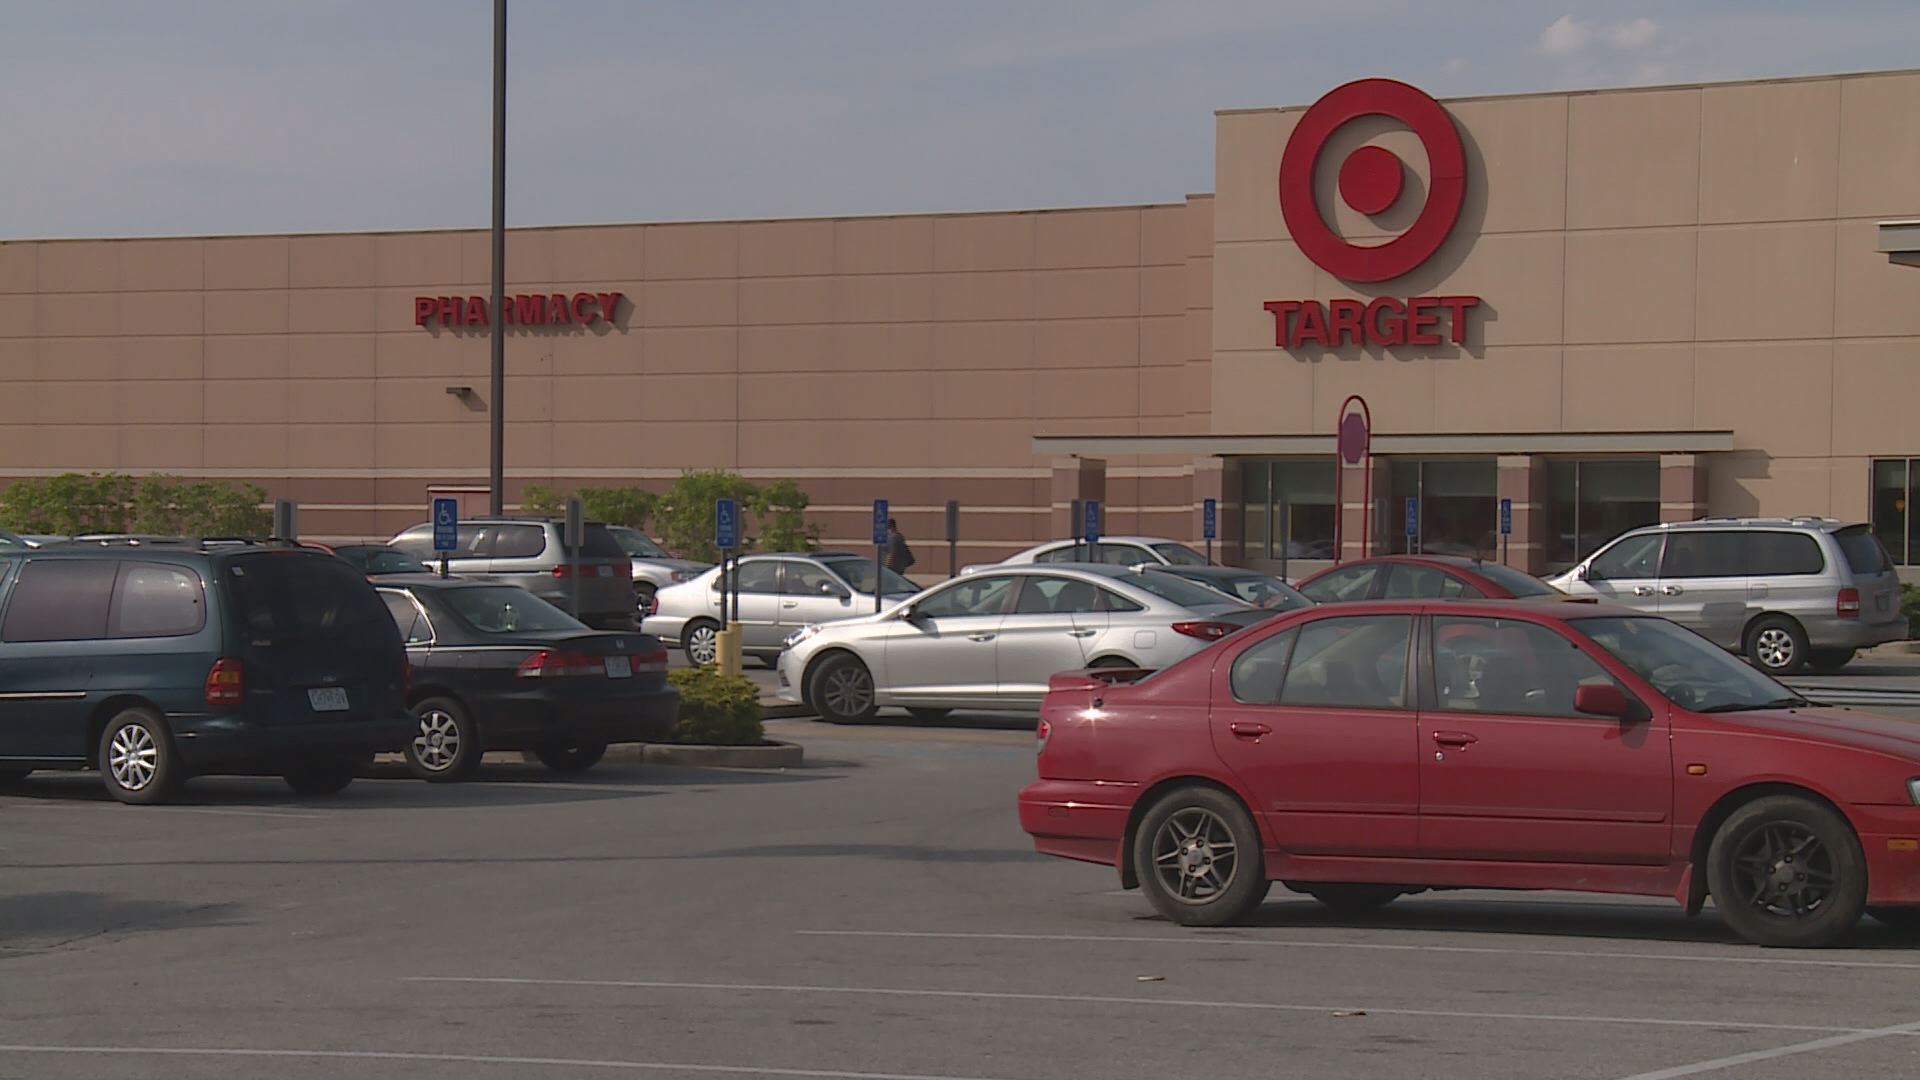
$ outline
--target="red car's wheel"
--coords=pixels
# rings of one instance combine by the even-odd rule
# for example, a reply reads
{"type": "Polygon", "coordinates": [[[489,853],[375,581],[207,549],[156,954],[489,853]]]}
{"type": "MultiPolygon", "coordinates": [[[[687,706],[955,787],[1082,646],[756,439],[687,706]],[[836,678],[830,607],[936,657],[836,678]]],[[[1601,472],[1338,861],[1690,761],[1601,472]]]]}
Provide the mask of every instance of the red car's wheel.
{"type": "Polygon", "coordinates": [[[1778,795],[1760,798],[1736,810],[1714,835],[1707,861],[1710,892],[1723,919],[1743,938],[1765,946],[1814,948],[1835,944],[1857,924],[1865,906],[1867,887],[1865,860],[1857,837],[1847,820],[1828,806],[1800,796],[1778,795]]]}
{"type": "Polygon", "coordinates": [[[1233,797],[1215,788],[1196,785],[1175,789],[1162,796],[1144,816],[1135,835],[1132,857],[1142,889],[1159,914],[1183,926],[1219,926],[1242,920],[1260,904],[1269,890],[1258,831],[1244,807],[1233,797]]]}

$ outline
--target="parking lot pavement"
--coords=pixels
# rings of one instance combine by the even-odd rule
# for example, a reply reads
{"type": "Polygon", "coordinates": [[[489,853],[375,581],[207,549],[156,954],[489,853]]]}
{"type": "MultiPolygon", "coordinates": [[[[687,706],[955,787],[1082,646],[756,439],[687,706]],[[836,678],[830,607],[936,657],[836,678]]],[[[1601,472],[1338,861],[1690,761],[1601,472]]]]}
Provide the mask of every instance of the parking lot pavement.
{"type": "Polygon", "coordinates": [[[1856,1080],[1920,1076],[1920,952],[1868,927],[1845,950],[1770,952],[1737,943],[1711,914],[1692,921],[1661,899],[1459,893],[1406,899],[1371,919],[1343,920],[1279,889],[1251,927],[1195,933],[1160,921],[1106,869],[1034,857],[1014,818],[1012,795],[1033,774],[1031,736],[1020,732],[843,728],[781,720],[775,729],[807,743],[809,767],[772,774],[615,766],[564,779],[528,766],[489,766],[478,783],[437,787],[400,779],[361,781],[336,798],[296,799],[273,780],[198,780],[181,806],[139,809],[105,802],[94,777],[35,776],[0,800],[0,1077],[595,1077],[604,1075],[1004,1078],[1310,1077],[1573,1080],[1844,1075],[1856,1080]]]}

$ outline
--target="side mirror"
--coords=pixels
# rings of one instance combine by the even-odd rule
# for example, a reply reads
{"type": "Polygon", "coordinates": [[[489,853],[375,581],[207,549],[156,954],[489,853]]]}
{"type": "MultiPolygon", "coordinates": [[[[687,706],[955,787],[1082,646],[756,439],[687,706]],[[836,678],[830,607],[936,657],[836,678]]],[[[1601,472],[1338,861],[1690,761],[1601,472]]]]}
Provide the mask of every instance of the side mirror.
{"type": "Polygon", "coordinates": [[[1583,564],[1575,568],[1574,575],[1576,579],[1584,581],[1591,580],[1594,576],[1590,565],[1583,564]]]}
{"type": "Polygon", "coordinates": [[[1573,704],[1575,711],[1583,714],[1615,718],[1625,721],[1634,721],[1645,719],[1644,712],[1614,683],[1580,685],[1576,688],[1573,704]]]}

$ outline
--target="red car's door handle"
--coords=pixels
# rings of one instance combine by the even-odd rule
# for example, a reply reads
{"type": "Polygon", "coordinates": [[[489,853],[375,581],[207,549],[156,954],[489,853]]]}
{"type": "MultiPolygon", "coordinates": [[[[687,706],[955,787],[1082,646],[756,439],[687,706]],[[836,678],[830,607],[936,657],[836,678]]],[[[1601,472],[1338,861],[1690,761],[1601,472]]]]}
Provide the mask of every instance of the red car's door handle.
{"type": "Polygon", "coordinates": [[[1236,737],[1246,739],[1256,739],[1271,733],[1272,728],[1264,723],[1250,722],[1232,722],[1229,726],[1230,732],[1236,737]]]}
{"type": "Polygon", "coordinates": [[[1477,737],[1469,733],[1448,731],[1433,731],[1432,736],[1433,741],[1437,744],[1452,747],[1464,747],[1477,742],[1477,737]]]}

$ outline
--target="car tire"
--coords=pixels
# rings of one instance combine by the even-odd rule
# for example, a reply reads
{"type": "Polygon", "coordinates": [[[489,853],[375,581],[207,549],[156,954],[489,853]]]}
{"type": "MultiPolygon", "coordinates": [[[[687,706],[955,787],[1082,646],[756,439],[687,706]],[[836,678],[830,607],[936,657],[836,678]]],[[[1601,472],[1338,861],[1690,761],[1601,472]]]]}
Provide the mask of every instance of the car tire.
{"type": "Polygon", "coordinates": [[[841,653],[830,657],[820,664],[810,680],[810,696],[820,719],[833,723],[859,723],[871,719],[877,710],[874,683],[870,670],[859,658],[850,654],[841,653]]]}
{"type": "Polygon", "coordinates": [[[1803,628],[1793,619],[1773,614],[1757,620],[1748,630],[1744,643],[1744,651],[1751,664],[1775,677],[1795,674],[1807,665],[1811,651],[1803,628]]]}
{"type": "Polygon", "coordinates": [[[1183,926],[1222,926],[1241,921],[1255,910],[1268,893],[1271,883],[1266,879],[1260,837],[1252,819],[1238,800],[1218,789],[1198,785],[1176,789],[1161,797],[1146,813],[1136,831],[1131,856],[1141,888],[1157,913],[1183,926]],[[1224,857],[1232,862],[1221,879],[1222,847],[1229,847],[1224,857]]]}
{"type": "Polygon", "coordinates": [[[1810,649],[1808,656],[1808,665],[1815,672],[1829,674],[1839,672],[1857,656],[1857,649],[1810,649]]]}
{"type": "Polygon", "coordinates": [[[1901,936],[1920,936],[1920,907],[1909,906],[1899,907],[1876,907],[1867,907],[1866,914],[1901,936]]]}
{"type": "Polygon", "coordinates": [[[696,619],[689,622],[682,633],[683,651],[689,663],[696,667],[712,665],[718,662],[718,648],[717,635],[722,627],[709,619],[696,619]]]}
{"type": "Polygon", "coordinates": [[[1759,798],[1735,810],[1716,832],[1707,855],[1708,888],[1723,919],[1744,939],[1768,947],[1817,948],[1837,943],[1857,924],[1865,906],[1867,888],[1866,863],[1856,834],[1845,818],[1829,806],[1799,795],[1776,795],[1759,798]]]}
{"type": "Polygon", "coordinates": [[[478,728],[463,705],[449,697],[431,697],[416,703],[412,710],[420,723],[415,736],[404,748],[405,761],[413,775],[429,782],[456,782],[470,778],[477,772],[484,753],[478,728]]]}
{"type": "Polygon", "coordinates": [[[335,794],[343,790],[352,783],[358,771],[358,762],[349,762],[328,766],[313,766],[282,773],[282,779],[296,794],[304,796],[322,796],[335,794]]]}
{"type": "Polygon", "coordinates": [[[533,755],[548,768],[558,773],[580,773],[591,769],[602,760],[608,748],[608,744],[604,742],[579,742],[575,743],[543,746],[533,751],[533,755]]]}
{"type": "Polygon", "coordinates": [[[1379,910],[1405,894],[1405,890],[1398,886],[1364,883],[1302,883],[1288,887],[1310,896],[1325,907],[1344,915],[1357,915],[1379,910]]]}
{"type": "Polygon", "coordinates": [[[185,767],[178,761],[164,719],[151,709],[140,707],[123,710],[109,721],[102,733],[98,749],[98,762],[105,787],[114,800],[134,805],[151,805],[166,801],[177,793],[185,778],[185,767]]]}
{"type": "Polygon", "coordinates": [[[954,710],[943,708],[908,708],[908,713],[915,720],[922,723],[932,724],[941,722],[948,718],[954,710]]]}

